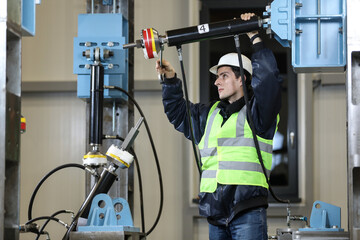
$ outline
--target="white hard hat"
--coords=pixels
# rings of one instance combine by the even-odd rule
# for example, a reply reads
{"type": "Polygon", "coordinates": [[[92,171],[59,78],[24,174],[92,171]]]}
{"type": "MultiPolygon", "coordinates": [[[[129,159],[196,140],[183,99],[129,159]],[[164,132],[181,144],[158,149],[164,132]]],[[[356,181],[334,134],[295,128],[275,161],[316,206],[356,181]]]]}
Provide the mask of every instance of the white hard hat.
{"type": "MultiPolygon", "coordinates": [[[[217,74],[217,70],[220,66],[224,66],[225,65],[230,66],[239,67],[238,53],[228,53],[220,58],[218,64],[214,66],[209,69],[210,72],[216,75],[217,74]]],[[[245,56],[243,55],[241,55],[242,59],[243,69],[244,69],[250,73],[251,76],[252,74],[252,67],[251,60],[245,56]]]]}

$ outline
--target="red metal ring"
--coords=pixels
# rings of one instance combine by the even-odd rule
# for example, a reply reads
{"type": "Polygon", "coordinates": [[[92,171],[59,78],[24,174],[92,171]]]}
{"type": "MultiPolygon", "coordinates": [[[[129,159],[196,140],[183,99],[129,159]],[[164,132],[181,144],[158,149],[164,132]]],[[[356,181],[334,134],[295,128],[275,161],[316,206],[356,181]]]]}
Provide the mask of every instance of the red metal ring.
{"type": "Polygon", "coordinates": [[[154,58],[152,46],[152,41],[150,29],[144,29],[143,32],[143,37],[145,45],[145,48],[149,59],[154,58]]]}

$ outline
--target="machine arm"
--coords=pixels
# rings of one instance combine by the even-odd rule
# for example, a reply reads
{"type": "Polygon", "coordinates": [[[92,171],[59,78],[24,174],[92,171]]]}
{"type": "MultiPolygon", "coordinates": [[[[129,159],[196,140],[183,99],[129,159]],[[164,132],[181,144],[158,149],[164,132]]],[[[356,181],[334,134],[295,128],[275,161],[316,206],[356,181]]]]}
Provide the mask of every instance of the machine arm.
{"type": "Polygon", "coordinates": [[[157,31],[153,28],[143,29],[141,38],[134,43],[124,44],[123,47],[124,49],[136,47],[143,49],[145,58],[148,59],[158,57],[157,53],[161,50],[162,46],[167,43],[168,46],[179,46],[184,44],[202,41],[211,39],[228,37],[237,34],[245,33],[260,29],[263,24],[263,19],[256,17],[252,17],[248,22],[241,19],[235,19],[211,23],[201,24],[201,25],[189,27],[166,31],[166,36],[159,35],[157,31]]]}
{"type": "Polygon", "coordinates": [[[244,33],[253,31],[261,28],[262,24],[262,19],[256,17],[252,17],[249,21],[245,21],[240,19],[234,19],[225,21],[217,22],[184,28],[172,30],[166,32],[168,46],[176,46],[189,43],[196,42],[209,39],[227,37],[236,34],[244,33]]]}

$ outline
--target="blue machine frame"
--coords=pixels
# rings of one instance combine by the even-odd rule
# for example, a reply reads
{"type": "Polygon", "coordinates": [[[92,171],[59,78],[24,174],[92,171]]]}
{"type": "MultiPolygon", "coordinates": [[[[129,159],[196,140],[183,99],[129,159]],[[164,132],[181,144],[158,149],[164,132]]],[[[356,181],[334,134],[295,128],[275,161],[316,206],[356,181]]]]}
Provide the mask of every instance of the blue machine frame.
{"type": "MultiPolygon", "coordinates": [[[[93,59],[94,48],[100,48],[100,57],[105,50],[109,50],[114,54],[106,59],[101,59],[101,63],[104,67],[104,84],[107,85],[116,86],[128,91],[128,52],[121,47],[128,41],[128,24],[123,15],[118,13],[119,14],[80,14],[78,17],[78,37],[74,37],[74,74],[78,74],[77,89],[77,96],[80,98],[90,98],[90,67],[93,63],[94,57],[93,59]],[[90,50],[90,58],[85,57],[83,53],[87,50],[90,50]]],[[[104,92],[104,98],[118,98],[125,97],[119,91],[106,89],[104,92]]]]}
{"type": "Polygon", "coordinates": [[[275,38],[285,47],[291,47],[292,51],[292,66],[296,72],[317,72],[322,71],[327,72],[344,71],[346,64],[346,0],[301,0],[301,2],[297,0],[274,0],[271,4],[271,8],[264,15],[271,15],[271,21],[264,27],[270,26],[275,38]]]}

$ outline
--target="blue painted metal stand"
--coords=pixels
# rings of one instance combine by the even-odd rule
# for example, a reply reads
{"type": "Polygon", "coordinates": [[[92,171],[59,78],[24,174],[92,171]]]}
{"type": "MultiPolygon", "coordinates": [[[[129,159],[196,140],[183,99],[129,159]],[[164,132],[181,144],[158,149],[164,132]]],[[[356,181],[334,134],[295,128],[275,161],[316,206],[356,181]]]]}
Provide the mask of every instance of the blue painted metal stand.
{"type": "Polygon", "coordinates": [[[105,231],[117,231],[136,232],[140,232],[140,229],[133,226],[133,222],[129,206],[126,200],[122,198],[111,199],[107,194],[98,194],[93,199],[88,220],[86,226],[79,226],[78,229],[79,232],[105,231]],[[121,210],[117,211],[116,208],[122,206],[121,210]]]}
{"type": "Polygon", "coordinates": [[[312,210],[310,220],[310,228],[300,228],[299,231],[323,231],[342,232],[345,230],[341,228],[341,208],[334,205],[319,201],[315,201],[312,210]]]}

